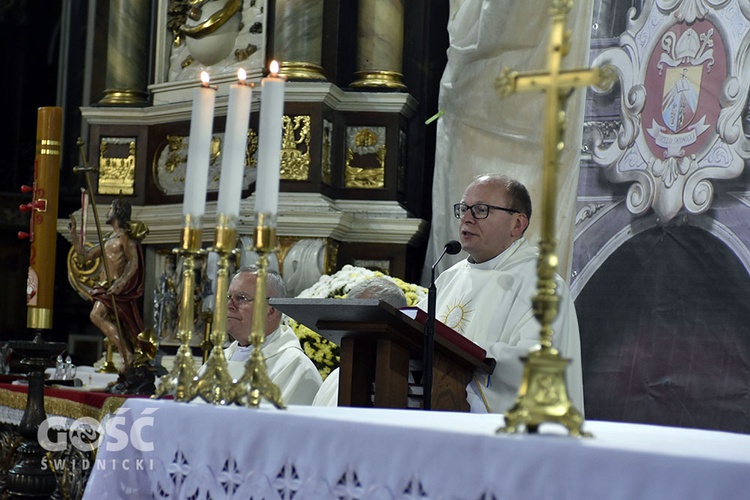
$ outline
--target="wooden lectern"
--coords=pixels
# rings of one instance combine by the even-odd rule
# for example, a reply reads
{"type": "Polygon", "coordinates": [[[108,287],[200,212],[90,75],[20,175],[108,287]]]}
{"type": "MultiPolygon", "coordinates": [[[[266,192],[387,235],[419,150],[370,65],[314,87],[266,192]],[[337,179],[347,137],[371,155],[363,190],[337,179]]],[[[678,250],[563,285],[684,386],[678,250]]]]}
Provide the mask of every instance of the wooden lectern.
{"type": "MultiPolygon", "coordinates": [[[[269,304],[341,347],[341,357],[339,379],[339,406],[395,408],[408,408],[409,379],[409,359],[423,359],[424,324],[427,314],[416,308],[397,309],[384,302],[374,299],[277,299],[269,299],[269,304]]],[[[439,410],[469,411],[466,399],[466,388],[476,369],[490,374],[494,370],[495,360],[487,357],[483,349],[437,320],[435,326],[435,353],[433,374],[432,409],[439,410]]]]}

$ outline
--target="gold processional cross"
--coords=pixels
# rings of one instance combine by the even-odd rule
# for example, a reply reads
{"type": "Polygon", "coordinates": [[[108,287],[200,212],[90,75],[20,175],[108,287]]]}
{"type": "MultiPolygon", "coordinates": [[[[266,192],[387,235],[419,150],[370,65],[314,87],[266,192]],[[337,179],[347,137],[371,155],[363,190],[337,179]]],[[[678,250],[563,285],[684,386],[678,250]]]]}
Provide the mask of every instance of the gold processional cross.
{"type": "Polygon", "coordinates": [[[543,158],[543,198],[540,254],[537,267],[538,277],[537,295],[533,299],[534,314],[541,324],[540,345],[524,357],[524,374],[515,404],[505,415],[505,427],[498,428],[498,433],[515,433],[525,428],[529,433],[537,433],[540,423],[555,422],[567,427],[570,436],[591,436],[582,430],[583,416],[570,402],[565,381],[565,370],[570,360],[561,357],[559,351],[552,346],[552,323],[557,315],[559,298],[556,292],[555,276],[558,265],[558,258],[555,252],[555,213],[557,198],[557,173],[560,153],[563,148],[563,136],[566,123],[565,107],[568,98],[575,88],[593,85],[605,90],[612,87],[615,77],[612,67],[566,70],[561,69],[562,59],[569,53],[571,33],[565,29],[567,16],[573,5],[572,0],[553,0],[550,10],[552,21],[548,51],[547,70],[519,73],[506,67],[494,83],[501,99],[515,92],[540,90],[546,93],[544,123],[543,158]]]}

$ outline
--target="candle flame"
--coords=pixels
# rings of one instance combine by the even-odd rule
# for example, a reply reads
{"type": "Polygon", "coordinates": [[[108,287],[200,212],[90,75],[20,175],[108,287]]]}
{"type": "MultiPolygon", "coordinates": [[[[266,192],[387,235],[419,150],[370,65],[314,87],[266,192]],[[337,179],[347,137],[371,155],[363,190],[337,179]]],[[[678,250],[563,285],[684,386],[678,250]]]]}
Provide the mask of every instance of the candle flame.
{"type": "Polygon", "coordinates": [[[279,64],[276,60],[272,60],[269,67],[270,71],[270,72],[274,77],[279,71],[279,64]]]}
{"type": "Polygon", "coordinates": [[[206,86],[209,84],[210,78],[208,72],[204,71],[202,71],[200,76],[202,84],[202,85],[206,86]]]}
{"type": "Polygon", "coordinates": [[[247,76],[246,72],[243,68],[239,68],[237,74],[238,79],[240,82],[244,82],[246,80],[247,76]]]}

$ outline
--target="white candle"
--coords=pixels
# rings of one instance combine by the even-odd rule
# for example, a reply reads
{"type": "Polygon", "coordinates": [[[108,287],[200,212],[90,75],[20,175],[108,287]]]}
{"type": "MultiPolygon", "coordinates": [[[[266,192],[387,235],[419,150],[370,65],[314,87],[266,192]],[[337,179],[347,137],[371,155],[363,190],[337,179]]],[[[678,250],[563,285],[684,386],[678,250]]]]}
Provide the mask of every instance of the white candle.
{"type": "Polygon", "coordinates": [[[255,211],[259,213],[265,213],[276,214],[278,202],[283,109],[285,80],[278,76],[278,62],[272,61],[270,68],[270,75],[261,80],[261,96],[259,126],[258,168],[255,196],[256,196],[255,211]]]}
{"type": "Polygon", "coordinates": [[[205,211],[205,205],[207,188],[211,141],[216,90],[208,85],[208,74],[204,70],[201,74],[202,84],[194,92],[189,141],[183,207],[183,215],[191,215],[195,217],[202,217],[205,211]]]}
{"type": "Polygon", "coordinates": [[[238,72],[239,83],[230,86],[226,127],[224,142],[217,209],[217,213],[237,217],[239,212],[247,145],[247,136],[251,106],[252,90],[251,86],[245,83],[246,73],[241,68],[238,72]]]}

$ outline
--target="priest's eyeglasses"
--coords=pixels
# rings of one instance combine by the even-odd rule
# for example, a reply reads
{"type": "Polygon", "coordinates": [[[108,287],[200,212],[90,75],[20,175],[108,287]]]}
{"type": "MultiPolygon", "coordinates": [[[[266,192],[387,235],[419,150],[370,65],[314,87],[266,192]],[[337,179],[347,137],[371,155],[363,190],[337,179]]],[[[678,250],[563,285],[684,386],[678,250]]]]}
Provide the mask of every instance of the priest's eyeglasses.
{"type": "Polygon", "coordinates": [[[464,203],[458,203],[453,206],[454,210],[454,215],[457,219],[461,219],[466,212],[470,211],[472,215],[475,219],[486,219],[490,213],[490,209],[493,209],[507,212],[512,214],[521,212],[517,210],[486,204],[476,204],[470,206],[464,203]]]}
{"type": "Polygon", "coordinates": [[[240,307],[246,304],[248,304],[254,301],[254,297],[250,297],[242,293],[238,293],[234,294],[228,293],[227,296],[227,303],[234,301],[235,306],[240,307]]]}

